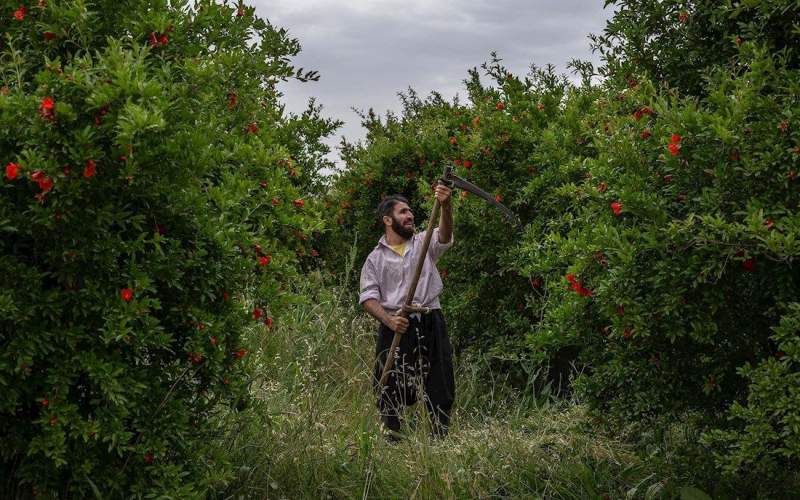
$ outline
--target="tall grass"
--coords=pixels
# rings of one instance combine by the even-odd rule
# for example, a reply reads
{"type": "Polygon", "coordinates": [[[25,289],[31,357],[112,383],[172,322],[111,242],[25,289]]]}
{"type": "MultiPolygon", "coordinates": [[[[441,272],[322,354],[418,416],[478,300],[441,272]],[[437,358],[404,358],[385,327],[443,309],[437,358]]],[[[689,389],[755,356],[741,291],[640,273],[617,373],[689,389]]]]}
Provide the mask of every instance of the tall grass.
{"type": "Polygon", "coordinates": [[[581,498],[653,497],[663,493],[664,477],[652,465],[642,462],[628,446],[594,431],[582,407],[573,400],[556,400],[546,394],[514,391],[500,375],[489,376],[480,358],[456,359],[456,401],[449,437],[432,442],[423,404],[406,409],[406,438],[398,444],[389,444],[382,436],[371,382],[377,323],[357,308],[355,292],[327,284],[320,273],[311,273],[297,292],[307,300],[279,319],[275,328],[257,340],[252,359],[257,373],[252,386],[258,400],[246,417],[229,415],[222,427],[230,429],[219,442],[238,470],[222,496],[228,498],[581,498]]]}

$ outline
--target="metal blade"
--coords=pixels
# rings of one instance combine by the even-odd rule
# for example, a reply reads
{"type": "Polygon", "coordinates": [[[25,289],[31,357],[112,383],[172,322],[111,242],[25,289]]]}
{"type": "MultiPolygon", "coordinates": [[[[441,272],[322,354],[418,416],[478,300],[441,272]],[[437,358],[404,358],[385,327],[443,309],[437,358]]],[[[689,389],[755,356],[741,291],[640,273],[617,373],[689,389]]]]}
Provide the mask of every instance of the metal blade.
{"type": "Polygon", "coordinates": [[[496,200],[495,197],[479,188],[470,182],[463,179],[449,172],[446,179],[452,186],[467,191],[478,196],[496,207],[521,231],[522,227],[519,217],[513,212],[501,203],[496,200]]]}

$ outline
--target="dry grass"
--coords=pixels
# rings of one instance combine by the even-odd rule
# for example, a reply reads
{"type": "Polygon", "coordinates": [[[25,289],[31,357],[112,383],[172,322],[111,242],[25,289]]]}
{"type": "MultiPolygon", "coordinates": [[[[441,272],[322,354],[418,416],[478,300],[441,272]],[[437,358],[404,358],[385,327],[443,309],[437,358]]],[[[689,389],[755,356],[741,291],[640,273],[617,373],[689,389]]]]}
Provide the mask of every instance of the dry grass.
{"type": "Polygon", "coordinates": [[[323,285],[319,276],[312,276],[304,293],[313,302],[297,306],[292,313],[280,319],[279,326],[259,340],[254,358],[258,374],[254,388],[259,402],[249,415],[224,442],[239,473],[227,488],[225,498],[604,498],[657,496],[662,481],[623,444],[593,431],[582,407],[574,402],[523,399],[500,381],[485,382],[474,364],[462,360],[456,373],[457,398],[450,435],[441,441],[431,441],[422,404],[407,410],[407,439],[392,446],[381,437],[371,384],[375,322],[352,306],[350,296],[323,285]]]}

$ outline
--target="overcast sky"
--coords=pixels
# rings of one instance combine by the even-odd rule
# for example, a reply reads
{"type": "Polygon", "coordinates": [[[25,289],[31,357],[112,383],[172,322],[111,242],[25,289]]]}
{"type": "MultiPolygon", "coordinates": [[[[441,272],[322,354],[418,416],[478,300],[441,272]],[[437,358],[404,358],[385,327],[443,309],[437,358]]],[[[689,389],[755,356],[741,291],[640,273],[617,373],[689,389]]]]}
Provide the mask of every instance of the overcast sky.
{"type": "Polygon", "coordinates": [[[303,50],[293,62],[299,67],[320,71],[319,82],[298,83],[294,82],[283,85],[288,111],[300,112],[306,108],[308,98],[314,96],[324,106],[323,115],[343,120],[345,124],[328,143],[335,146],[342,135],[353,141],[364,138],[359,118],[350,108],[366,110],[371,107],[380,114],[401,108],[397,93],[412,86],[422,98],[435,89],[448,99],[456,95],[465,96],[463,85],[468,69],[479,66],[490,58],[490,51],[497,51],[506,66],[516,74],[526,74],[531,63],[541,66],[552,62],[560,72],[567,73],[566,63],[574,58],[597,62],[597,56],[591,53],[587,34],[601,32],[611,12],[603,9],[604,0],[254,0],[257,15],[287,30],[302,43],[303,50]]]}

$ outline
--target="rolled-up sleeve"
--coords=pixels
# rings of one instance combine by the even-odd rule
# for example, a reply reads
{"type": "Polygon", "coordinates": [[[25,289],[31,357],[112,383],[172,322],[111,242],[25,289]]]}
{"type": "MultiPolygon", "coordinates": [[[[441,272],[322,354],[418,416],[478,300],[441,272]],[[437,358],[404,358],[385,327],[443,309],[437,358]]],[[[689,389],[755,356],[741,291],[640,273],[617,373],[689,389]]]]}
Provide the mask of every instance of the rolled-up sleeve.
{"type": "Polygon", "coordinates": [[[360,279],[360,286],[359,305],[370,299],[375,299],[379,301],[381,297],[378,279],[374,264],[371,259],[368,258],[362,267],[360,279]]]}
{"type": "Polygon", "coordinates": [[[434,262],[438,261],[439,257],[448,249],[452,246],[454,242],[454,238],[452,234],[449,242],[445,244],[439,243],[439,229],[437,226],[433,231],[430,244],[428,253],[429,253],[434,262]]]}

